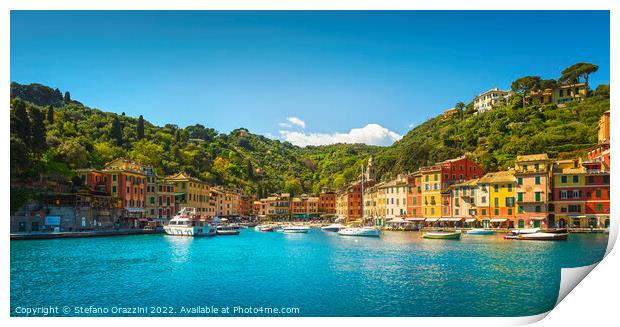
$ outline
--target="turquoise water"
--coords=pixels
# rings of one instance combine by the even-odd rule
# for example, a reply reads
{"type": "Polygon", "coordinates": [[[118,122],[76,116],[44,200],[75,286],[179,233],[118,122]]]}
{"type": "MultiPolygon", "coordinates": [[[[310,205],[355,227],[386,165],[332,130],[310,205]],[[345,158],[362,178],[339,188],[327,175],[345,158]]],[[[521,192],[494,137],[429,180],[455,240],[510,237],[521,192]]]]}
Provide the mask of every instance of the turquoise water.
{"type": "Polygon", "coordinates": [[[506,241],[499,236],[464,236],[460,241],[421,239],[418,232],[385,232],[382,238],[355,238],[314,230],[306,234],[264,233],[243,229],[241,235],[206,238],[190,238],[155,235],[25,241],[11,241],[11,316],[24,316],[15,312],[18,307],[56,306],[72,308],[68,315],[92,315],[74,312],[74,307],[108,308],[108,313],[100,312],[93,315],[137,315],[260,316],[514,316],[538,314],[551,309],[556,301],[559,288],[560,268],[588,265],[602,259],[607,243],[607,234],[571,234],[567,242],[506,241]],[[182,307],[231,307],[229,313],[181,313],[182,307]],[[285,314],[273,314],[267,309],[261,313],[256,308],[292,308],[285,314]],[[118,312],[121,307],[147,307],[145,312],[118,312]],[[253,309],[234,313],[234,307],[253,309]],[[167,307],[152,310],[151,306],[167,307]]]}

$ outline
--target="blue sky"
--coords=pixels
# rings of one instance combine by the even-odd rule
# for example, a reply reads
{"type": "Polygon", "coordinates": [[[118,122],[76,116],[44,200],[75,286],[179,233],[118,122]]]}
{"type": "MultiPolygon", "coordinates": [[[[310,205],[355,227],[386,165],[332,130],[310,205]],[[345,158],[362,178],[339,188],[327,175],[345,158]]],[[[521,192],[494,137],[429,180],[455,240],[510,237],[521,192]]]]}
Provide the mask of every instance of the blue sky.
{"type": "Polygon", "coordinates": [[[225,133],[239,127],[274,138],[287,139],[297,144],[327,143],[333,140],[388,145],[416,125],[461,101],[468,103],[475,95],[494,87],[509,88],[511,81],[524,75],[540,75],[544,78],[557,78],[561,70],[576,62],[593,62],[601,67],[591,78],[591,84],[609,83],[610,41],[609,13],[605,11],[475,12],[450,11],[438,12],[286,12],[208,12],[12,11],[11,16],[11,80],[21,83],[37,82],[71,92],[72,97],[89,106],[133,116],[142,115],[155,124],[173,123],[182,126],[199,123],[225,133]]]}

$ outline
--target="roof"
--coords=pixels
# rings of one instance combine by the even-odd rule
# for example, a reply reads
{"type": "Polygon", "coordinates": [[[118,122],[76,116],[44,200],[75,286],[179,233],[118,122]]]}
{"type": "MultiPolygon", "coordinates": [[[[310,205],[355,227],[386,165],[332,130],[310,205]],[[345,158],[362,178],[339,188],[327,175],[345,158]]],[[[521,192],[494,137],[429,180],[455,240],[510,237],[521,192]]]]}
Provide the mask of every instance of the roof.
{"type": "Polygon", "coordinates": [[[451,185],[451,187],[472,186],[476,186],[479,180],[480,179],[471,179],[462,182],[451,185]]]}
{"type": "Polygon", "coordinates": [[[541,154],[521,155],[517,156],[516,162],[520,162],[541,161],[545,161],[549,159],[548,155],[545,153],[543,153],[541,154]]]}
{"type": "Polygon", "coordinates": [[[516,179],[514,175],[514,171],[510,170],[511,171],[502,171],[490,173],[485,174],[479,181],[481,183],[495,183],[508,182],[512,182],[516,181],[516,179]]]}

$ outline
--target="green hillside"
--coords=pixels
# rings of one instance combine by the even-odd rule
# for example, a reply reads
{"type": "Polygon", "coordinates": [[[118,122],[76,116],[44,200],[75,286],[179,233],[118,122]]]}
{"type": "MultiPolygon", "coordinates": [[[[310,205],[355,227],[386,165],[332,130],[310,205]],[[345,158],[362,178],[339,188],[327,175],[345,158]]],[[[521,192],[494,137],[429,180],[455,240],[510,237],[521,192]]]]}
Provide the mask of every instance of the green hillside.
{"type": "Polygon", "coordinates": [[[12,186],[47,177],[71,183],[74,169],[88,167],[101,168],[105,162],[120,156],[125,156],[155,167],[161,176],[183,171],[215,184],[241,187],[261,197],[271,192],[288,191],[298,194],[302,192],[317,192],[324,186],[337,188],[356,178],[363,163],[372,155],[377,165],[379,176],[385,178],[401,172],[413,171],[422,166],[468,153],[478,159],[488,171],[508,167],[518,154],[547,152],[552,157],[576,155],[596,143],[598,118],[610,108],[608,86],[601,88],[583,102],[572,102],[561,108],[554,105],[521,107],[521,96],[514,96],[506,106],[483,114],[474,114],[470,106],[451,117],[438,116],[419,125],[390,147],[379,147],[356,144],[341,144],[300,148],[289,143],[256,135],[245,129],[237,129],[227,135],[199,124],[181,128],[175,125],[156,126],[141,117],[135,118],[86,107],[79,102],[71,99],[68,93],[61,97],[59,91],[39,84],[23,85],[12,83],[11,88],[11,168],[12,186]]]}

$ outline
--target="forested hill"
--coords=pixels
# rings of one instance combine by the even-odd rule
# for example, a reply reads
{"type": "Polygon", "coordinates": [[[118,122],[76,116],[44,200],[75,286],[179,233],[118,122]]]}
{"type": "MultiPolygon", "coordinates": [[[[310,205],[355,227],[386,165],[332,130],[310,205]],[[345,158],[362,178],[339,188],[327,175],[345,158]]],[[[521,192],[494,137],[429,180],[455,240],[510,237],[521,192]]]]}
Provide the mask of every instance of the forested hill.
{"type": "Polygon", "coordinates": [[[69,93],[38,84],[22,85],[13,82],[11,86],[11,175],[13,181],[37,180],[42,175],[72,177],[74,168],[93,167],[100,168],[106,162],[116,157],[125,156],[155,167],[161,176],[183,171],[215,184],[241,187],[259,196],[274,192],[318,192],[322,186],[339,187],[352,180],[359,174],[360,167],[372,154],[378,167],[380,176],[385,178],[401,172],[413,171],[421,166],[468,153],[478,159],[487,170],[504,168],[511,164],[517,154],[547,152],[551,157],[574,155],[596,143],[598,118],[610,107],[608,88],[595,92],[586,101],[570,103],[561,109],[553,105],[521,107],[521,96],[514,96],[505,107],[483,114],[474,114],[470,105],[451,117],[438,116],[418,126],[390,147],[342,144],[300,148],[289,143],[270,139],[241,128],[225,134],[199,124],[181,128],[175,125],[156,126],[141,117],[131,117],[89,108],[72,99],[69,93]]]}
{"type": "Polygon", "coordinates": [[[394,173],[402,171],[412,171],[421,166],[437,162],[467,153],[480,161],[484,168],[490,171],[507,168],[512,165],[516,156],[521,154],[548,153],[551,158],[585,155],[585,150],[597,143],[597,124],[602,114],[610,109],[609,90],[607,85],[593,92],[590,97],[581,102],[569,102],[563,108],[552,105],[544,105],[521,107],[521,96],[514,96],[507,105],[483,114],[474,114],[470,104],[467,109],[451,117],[438,116],[427,121],[413,129],[399,141],[381,151],[376,158],[380,173],[394,173]]]}

